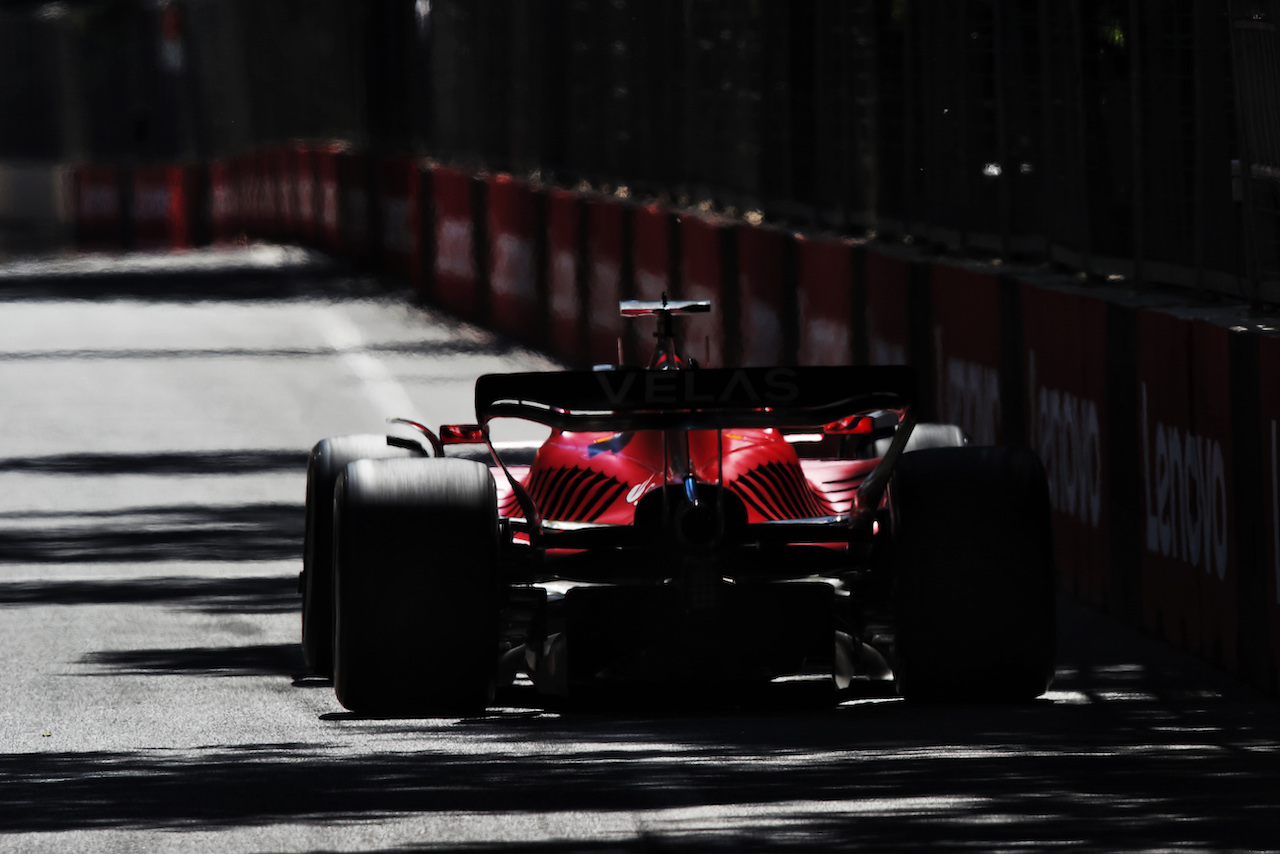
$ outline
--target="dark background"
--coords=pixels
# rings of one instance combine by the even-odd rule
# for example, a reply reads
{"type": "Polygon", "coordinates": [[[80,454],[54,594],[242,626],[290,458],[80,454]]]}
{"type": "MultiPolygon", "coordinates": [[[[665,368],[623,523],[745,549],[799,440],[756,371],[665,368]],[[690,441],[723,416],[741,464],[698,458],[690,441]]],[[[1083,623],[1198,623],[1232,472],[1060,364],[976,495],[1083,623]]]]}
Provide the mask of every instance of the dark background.
{"type": "Polygon", "coordinates": [[[202,161],[296,139],[344,141],[375,154],[414,153],[473,169],[502,170],[570,186],[591,186],[812,229],[910,239],[977,256],[1055,262],[1096,276],[1115,275],[1253,300],[1275,301],[1280,164],[1279,80],[1273,0],[418,0],[172,0],[8,4],[0,22],[0,157],[119,164],[202,161]]]}

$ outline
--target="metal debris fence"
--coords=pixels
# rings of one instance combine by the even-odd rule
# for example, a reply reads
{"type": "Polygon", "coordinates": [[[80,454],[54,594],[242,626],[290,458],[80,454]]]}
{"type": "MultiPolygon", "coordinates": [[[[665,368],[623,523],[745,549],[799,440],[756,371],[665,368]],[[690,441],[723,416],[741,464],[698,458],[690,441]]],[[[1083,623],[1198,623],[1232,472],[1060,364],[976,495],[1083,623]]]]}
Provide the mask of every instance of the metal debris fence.
{"type": "Polygon", "coordinates": [[[455,0],[167,0],[73,0],[14,7],[0,17],[0,160],[46,158],[126,164],[206,159],[291,140],[342,141],[370,153],[422,155],[470,169],[506,171],[812,229],[912,240],[982,257],[1051,262],[1088,274],[1279,304],[1280,288],[1280,0],[455,0]]]}

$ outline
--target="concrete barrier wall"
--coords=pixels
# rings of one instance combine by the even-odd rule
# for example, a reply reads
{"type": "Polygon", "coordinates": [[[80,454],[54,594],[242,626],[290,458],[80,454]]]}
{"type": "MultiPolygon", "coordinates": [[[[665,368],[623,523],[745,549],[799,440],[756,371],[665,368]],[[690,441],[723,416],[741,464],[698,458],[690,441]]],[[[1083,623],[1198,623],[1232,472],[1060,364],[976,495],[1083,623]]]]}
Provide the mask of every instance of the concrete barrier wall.
{"type": "Polygon", "coordinates": [[[76,229],[86,247],[117,246],[130,235],[172,247],[192,241],[193,222],[206,221],[217,240],[237,234],[313,244],[412,281],[423,298],[465,319],[488,324],[517,339],[542,345],[575,365],[614,360],[622,341],[625,359],[641,359],[646,343],[616,315],[619,298],[711,298],[716,312],[687,324],[687,350],[704,364],[833,363],[914,364],[920,375],[922,417],[959,423],[978,444],[1004,443],[1035,448],[1048,470],[1060,585],[1074,596],[1274,693],[1280,678],[1280,331],[1240,306],[1196,306],[1169,294],[1103,287],[1032,271],[976,266],[925,256],[908,247],[865,244],[837,236],[801,235],[699,212],[539,185],[504,175],[477,176],[432,163],[313,148],[249,153],[202,169],[127,173],[106,166],[74,170],[71,197],[76,229]]]}

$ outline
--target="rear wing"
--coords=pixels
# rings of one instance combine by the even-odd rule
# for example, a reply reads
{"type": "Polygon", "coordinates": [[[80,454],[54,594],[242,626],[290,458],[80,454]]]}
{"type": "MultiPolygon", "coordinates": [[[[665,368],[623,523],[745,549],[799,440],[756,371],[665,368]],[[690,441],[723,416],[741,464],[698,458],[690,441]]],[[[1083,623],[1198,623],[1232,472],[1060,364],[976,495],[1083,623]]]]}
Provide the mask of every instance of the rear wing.
{"type": "MultiPolygon", "coordinates": [[[[878,410],[896,411],[900,424],[888,451],[858,487],[849,518],[831,527],[827,534],[841,541],[872,530],[873,516],[885,492],[892,470],[910,435],[915,419],[911,410],[916,398],[915,370],[905,366],[851,367],[853,366],[667,370],[626,369],[609,371],[482,375],[476,382],[476,414],[487,443],[487,422],[504,416],[529,420],[566,432],[619,432],[639,430],[691,430],[753,427],[766,428],[818,428],[851,416],[878,410]]],[[[545,526],[536,505],[490,444],[495,461],[503,468],[525,516],[531,542],[543,542],[545,526]]],[[[554,536],[564,548],[578,535],[561,531],[554,536]]],[[[818,534],[808,530],[803,540],[816,543],[818,534]]]]}
{"type": "Polygon", "coordinates": [[[851,415],[877,410],[895,410],[904,415],[916,401],[915,369],[905,366],[840,366],[673,370],[665,371],[632,369],[484,375],[475,386],[477,419],[482,426],[497,417],[520,418],[569,432],[716,429],[734,427],[815,428],[851,415]]]}

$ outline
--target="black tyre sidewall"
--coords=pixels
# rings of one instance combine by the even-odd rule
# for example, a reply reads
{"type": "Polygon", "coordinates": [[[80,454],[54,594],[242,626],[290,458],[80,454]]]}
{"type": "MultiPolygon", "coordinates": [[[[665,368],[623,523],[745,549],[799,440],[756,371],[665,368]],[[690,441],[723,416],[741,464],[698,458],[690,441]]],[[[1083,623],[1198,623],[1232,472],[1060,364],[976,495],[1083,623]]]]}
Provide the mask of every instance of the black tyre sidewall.
{"type": "Polygon", "coordinates": [[[900,693],[912,700],[1029,700],[1043,693],[1051,683],[1056,644],[1055,589],[1047,484],[1042,466],[1034,453],[1022,449],[964,447],[923,450],[901,457],[889,492],[894,544],[894,597],[896,617],[896,674],[900,693]]]}
{"type": "Polygon", "coordinates": [[[304,659],[310,672],[327,677],[332,676],[333,660],[333,571],[334,493],[337,480],[349,463],[361,459],[404,458],[418,456],[409,449],[388,445],[386,435],[365,434],[324,439],[313,447],[308,464],[306,495],[306,522],[304,538],[301,635],[304,659]]]}
{"type": "Polygon", "coordinates": [[[486,707],[492,694],[498,651],[497,503],[493,478],[484,464],[458,459],[362,461],[349,465],[337,486],[335,586],[335,691],[342,706],[364,715],[421,715],[474,713],[486,707]]]}

